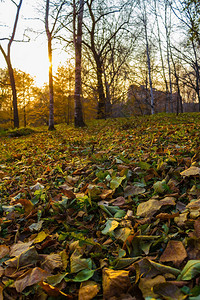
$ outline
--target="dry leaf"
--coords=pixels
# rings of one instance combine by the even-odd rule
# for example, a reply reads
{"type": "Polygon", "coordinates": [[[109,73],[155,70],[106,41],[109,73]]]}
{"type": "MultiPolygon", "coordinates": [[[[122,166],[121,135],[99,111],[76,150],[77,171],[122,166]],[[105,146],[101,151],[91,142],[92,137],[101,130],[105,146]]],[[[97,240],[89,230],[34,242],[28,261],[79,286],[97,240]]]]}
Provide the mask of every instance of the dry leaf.
{"type": "Polygon", "coordinates": [[[94,298],[98,293],[100,289],[100,285],[97,283],[93,281],[88,281],[81,283],[81,287],[80,285],[78,300],[89,300],[94,298]]]}
{"type": "Polygon", "coordinates": [[[33,243],[33,241],[32,241],[25,243],[19,241],[17,244],[13,244],[10,249],[10,255],[11,257],[16,256],[18,256],[23,252],[29,249],[30,247],[33,243]]]}
{"type": "Polygon", "coordinates": [[[170,240],[167,245],[167,246],[164,251],[160,258],[160,262],[172,262],[176,265],[178,265],[187,257],[187,253],[184,246],[181,241],[170,240]]]}
{"type": "Polygon", "coordinates": [[[7,255],[8,255],[10,251],[8,246],[4,245],[0,245],[0,259],[1,259],[7,255]]]}
{"type": "Polygon", "coordinates": [[[180,173],[182,176],[187,176],[185,177],[191,176],[195,176],[200,175],[200,168],[193,166],[191,166],[191,167],[187,169],[180,173]]]}
{"type": "Polygon", "coordinates": [[[157,298],[157,295],[153,292],[153,288],[155,284],[166,282],[165,277],[161,275],[159,275],[154,278],[140,278],[140,280],[139,287],[142,293],[144,298],[149,297],[157,298]]]}
{"type": "Polygon", "coordinates": [[[48,295],[54,297],[63,296],[69,298],[67,299],[71,299],[73,298],[69,295],[64,293],[56,287],[54,287],[51,285],[43,281],[42,280],[39,284],[48,295]]]}
{"type": "Polygon", "coordinates": [[[53,271],[55,269],[59,269],[63,268],[63,265],[61,256],[59,254],[55,254],[53,253],[49,255],[48,254],[46,258],[45,257],[45,261],[43,265],[45,269],[47,269],[51,271],[53,271]]]}
{"type": "Polygon", "coordinates": [[[104,299],[109,299],[114,296],[120,295],[121,294],[126,293],[131,285],[129,275],[129,271],[120,270],[116,271],[111,269],[105,268],[103,270],[103,293],[104,299]]]}
{"type": "Polygon", "coordinates": [[[27,286],[30,286],[39,282],[42,280],[44,280],[48,275],[48,273],[44,270],[38,267],[31,269],[26,272],[16,280],[14,284],[16,288],[17,292],[21,293],[27,286]]]}
{"type": "Polygon", "coordinates": [[[31,264],[32,265],[36,263],[37,262],[39,257],[37,252],[35,248],[36,247],[32,247],[27,250],[23,252],[18,256],[17,256],[12,259],[5,261],[6,266],[10,267],[14,267],[17,268],[31,264]]]}

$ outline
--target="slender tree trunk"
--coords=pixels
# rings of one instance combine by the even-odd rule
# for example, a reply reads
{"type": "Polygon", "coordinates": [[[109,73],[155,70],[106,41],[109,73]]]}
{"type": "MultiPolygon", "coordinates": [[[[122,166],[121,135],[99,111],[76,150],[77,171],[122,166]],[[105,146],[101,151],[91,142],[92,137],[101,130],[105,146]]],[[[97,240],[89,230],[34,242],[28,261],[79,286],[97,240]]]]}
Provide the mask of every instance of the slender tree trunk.
{"type": "Polygon", "coordinates": [[[97,112],[97,118],[100,119],[106,118],[106,100],[103,85],[103,81],[102,76],[103,74],[101,62],[99,57],[97,56],[96,55],[96,59],[97,70],[96,68],[97,76],[97,81],[98,99],[99,97],[97,112]]]}
{"type": "Polygon", "coordinates": [[[199,113],[200,111],[200,74],[199,69],[200,71],[200,65],[199,67],[197,53],[195,48],[194,41],[192,41],[192,45],[195,59],[195,64],[194,62],[195,66],[196,80],[196,91],[198,99],[199,109],[199,113]]]}
{"type": "Polygon", "coordinates": [[[83,118],[82,105],[81,101],[82,95],[82,81],[81,77],[82,61],[82,26],[83,18],[84,4],[84,0],[79,0],[79,8],[77,20],[77,35],[76,32],[76,25],[75,27],[76,21],[76,16],[75,1],[73,1],[74,9],[74,22],[73,20],[74,26],[73,24],[74,30],[74,36],[75,56],[75,87],[74,100],[75,106],[74,123],[75,127],[84,127],[85,125],[83,118]]]}
{"type": "Polygon", "coordinates": [[[111,117],[112,115],[112,106],[111,102],[110,87],[109,82],[108,84],[106,73],[104,69],[104,76],[106,91],[106,106],[105,111],[106,117],[111,117]]]}
{"type": "Polygon", "coordinates": [[[53,80],[52,62],[52,40],[50,37],[48,40],[48,45],[49,63],[49,128],[47,129],[51,130],[55,130],[54,123],[54,97],[53,80]]]}
{"type": "Polygon", "coordinates": [[[176,80],[176,84],[178,96],[177,101],[177,109],[176,114],[178,115],[179,113],[179,109],[182,114],[183,112],[183,103],[181,93],[180,91],[179,78],[176,67],[175,62],[173,58],[172,52],[170,47],[170,52],[171,60],[173,65],[174,71],[174,75],[176,80]]]}
{"type": "Polygon", "coordinates": [[[173,107],[172,90],[171,70],[170,59],[170,36],[169,38],[170,34],[168,29],[167,18],[167,5],[168,5],[166,0],[165,1],[165,26],[166,36],[167,52],[167,60],[168,68],[169,84],[170,88],[169,99],[170,109],[173,114],[173,107]]]}
{"type": "Polygon", "coordinates": [[[49,0],[46,0],[46,6],[45,21],[45,25],[46,33],[48,41],[48,48],[49,66],[49,125],[48,130],[55,130],[54,123],[54,96],[53,85],[53,81],[52,62],[52,35],[49,29],[48,19],[49,15],[49,0]]]}
{"type": "Polygon", "coordinates": [[[7,55],[7,60],[6,60],[8,68],[9,75],[10,81],[12,92],[12,98],[13,108],[14,124],[14,128],[19,128],[19,118],[18,111],[17,98],[17,94],[15,82],[14,73],[10,59],[9,55],[8,57],[7,55]]]}
{"type": "Polygon", "coordinates": [[[145,13],[144,25],[145,31],[146,48],[147,61],[148,69],[149,82],[150,88],[151,105],[151,113],[153,116],[154,112],[154,102],[153,87],[152,82],[151,67],[151,63],[149,50],[148,35],[147,31],[147,27],[146,12],[145,13]]]}
{"type": "Polygon", "coordinates": [[[15,81],[14,73],[13,68],[11,62],[10,52],[11,50],[11,46],[14,40],[18,22],[19,16],[20,11],[23,0],[20,0],[19,4],[18,5],[15,3],[16,7],[17,5],[17,10],[15,18],[15,20],[11,37],[10,37],[7,48],[7,55],[6,53],[1,45],[0,46],[0,50],[2,53],[4,57],[7,64],[10,80],[11,87],[12,91],[12,95],[13,111],[14,127],[17,128],[19,127],[19,119],[17,101],[17,95],[15,81]]]}
{"type": "Polygon", "coordinates": [[[156,22],[157,26],[158,40],[159,49],[161,62],[162,68],[163,78],[165,83],[166,97],[166,109],[165,109],[167,113],[169,112],[168,103],[169,95],[169,91],[168,84],[165,72],[164,60],[163,58],[161,42],[160,30],[158,18],[157,12],[157,8],[156,3],[157,5],[157,0],[154,0],[155,10],[156,22]]]}

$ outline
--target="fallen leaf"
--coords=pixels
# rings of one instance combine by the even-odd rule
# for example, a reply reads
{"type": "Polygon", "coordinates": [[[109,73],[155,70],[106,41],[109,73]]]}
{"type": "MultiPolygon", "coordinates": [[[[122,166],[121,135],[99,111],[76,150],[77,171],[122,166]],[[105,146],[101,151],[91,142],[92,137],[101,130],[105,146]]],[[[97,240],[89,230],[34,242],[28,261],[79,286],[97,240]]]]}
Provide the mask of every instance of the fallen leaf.
{"type": "Polygon", "coordinates": [[[182,176],[187,176],[185,177],[194,176],[200,175],[200,169],[199,167],[191,166],[191,167],[187,169],[180,173],[182,176]]]}
{"type": "Polygon", "coordinates": [[[36,190],[40,190],[44,189],[44,186],[42,185],[38,182],[34,185],[32,186],[30,186],[30,191],[31,189],[34,193],[36,190]]]}
{"type": "Polygon", "coordinates": [[[142,187],[133,185],[131,186],[127,186],[124,190],[124,196],[126,197],[130,196],[134,196],[139,195],[145,193],[145,191],[146,191],[144,187],[142,187]]]}
{"type": "Polygon", "coordinates": [[[45,240],[46,238],[49,234],[44,231],[41,231],[41,233],[40,231],[34,240],[34,244],[39,243],[45,240]]]}
{"type": "Polygon", "coordinates": [[[112,234],[115,229],[119,226],[119,222],[118,222],[114,220],[108,219],[105,225],[106,225],[104,229],[102,230],[102,234],[112,234]]]}
{"type": "Polygon", "coordinates": [[[177,279],[178,280],[190,280],[196,276],[196,275],[200,274],[200,260],[189,260],[181,272],[177,279]]]}
{"type": "Polygon", "coordinates": [[[72,299],[73,297],[67,294],[66,294],[60,290],[59,289],[59,288],[51,286],[51,285],[43,281],[42,280],[39,284],[46,293],[50,296],[55,297],[62,296],[68,298],[68,299],[72,299]]]}
{"type": "Polygon", "coordinates": [[[156,284],[166,282],[165,276],[159,275],[153,278],[140,278],[139,287],[141,291],[144,298],[149,297],[157,298],[158,295],[155,292],[154,294],[153,288],[156,284]]]}
{"type": "Polygon", "coordinates": [[[26,272],[15,281],[14,285],[17,291],[17,292],[21,293],[27,286],[30,286],[34,284],[39,283],[40,281],[45,279],[48,275],[48,273],[40,268],[38,267],[34,267],[36,268],[31,269],[26,272]]]}
{"type": "Polygon", "coordinates": [[[178,265],[187,257],[187,253],[183,244],[181,241],[170,240],[167,245],[163,253],[160,258],[160,262],[172,262],[176,265],[178,265]]]}
{"type": "Polygon", "coordinates": [[[1,259],[9,254],[10,250],[8,246],[4,245],[0,245],[0,259],[1,259]]]}
{"type": "Polygon", "coordinates": [[[183,300],[187,298],[187,295],[185,295],[181,292],[177,286],[169,282],[162,282],[164,283],[159,283],[154,286],[153,287],[153,291],[158,295],[162,297],[167,300],[183,300]]]}
{"type": "Polygon", "coordinates": [[[16,204],[19,203],[23,206],[26,214],[28,214],[33,210],[34,206],[30,200],[24,199],[20,199],[15,201],[16,204]]]}
{"type": "Polygon", "coordinates": [[[94,298],[98,293],[100,290],[100,285],[97,283],[93,281],[88,281],[81,283],[81,285],[79,291],[78,300],[90,300],[94,298]]]}
{"type": "Polygon", "coordinates": [[[102,281],[103,279],[103,296],[105,300],[108,299],[108,300],[112,297],[120,295],[127,292],[131,285],[130,279],[129,276],[129,271],[121,270],[114,270],[106,268],[105,269],[104,267],[102,277],[103,275],[102,281]]]}
{"type": "Polygon", "coordinates": [[[13,267],[17,268],[25,266],[31,264],[29,265],[33,265],[38,261],[39,257],[37,252],[35,248],[36,247],[31,247],[27,250],[26,250],[20,254],[20,255],[13,258],[4,262],[8,267],[13,267]]]}
{"type": "Polygon", "coordinates": [[[62,259],[60,255],[58,254],[50,253],[52,254],[47,255],[45,258],[45,262],[43,263],[43,267],[51,272],[55,269],[62,269],[63,267],[62,259]]]}
{"type": "Polygon", "coordinates": [[[162,203],[158,200],[151,199],[147,201],[139,204],[137,208],[137,210],[136,215],[142,217],[151,217],[162,207],[162,203]]]}

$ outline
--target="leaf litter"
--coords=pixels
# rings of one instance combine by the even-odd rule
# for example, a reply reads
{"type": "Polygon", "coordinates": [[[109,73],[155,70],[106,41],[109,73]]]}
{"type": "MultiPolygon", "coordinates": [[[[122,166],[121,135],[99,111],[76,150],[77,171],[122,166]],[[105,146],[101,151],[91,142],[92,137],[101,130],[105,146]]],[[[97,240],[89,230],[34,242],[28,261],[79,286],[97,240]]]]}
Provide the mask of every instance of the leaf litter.
{"type": "Polygon", "coordinates": [[[35,132],[28,136],[12,137],[1,137],[0,154],[0,224],[1,228],[0,239],[0,299],[137,299],[184,299],[195,300],[200,298],[200,150],[199,142],[200,134],[200,114],[184,114],[179,116],[171,115],[161,115],[93,122],[85,129],[77,129],[64,125],[58,125],[55,132],[35,132]]]}

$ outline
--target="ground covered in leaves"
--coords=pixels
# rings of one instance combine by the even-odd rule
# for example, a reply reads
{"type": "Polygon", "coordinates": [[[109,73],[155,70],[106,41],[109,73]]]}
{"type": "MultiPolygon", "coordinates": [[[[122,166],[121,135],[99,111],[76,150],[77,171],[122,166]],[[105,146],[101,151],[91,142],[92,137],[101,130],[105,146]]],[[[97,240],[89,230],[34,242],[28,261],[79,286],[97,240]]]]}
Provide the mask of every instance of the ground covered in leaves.
{"type": "Polygon", "coordinates": [[[2,136],[0,142],[0,227],[0,299],[76,299],[83,300],[96,299],[129,300],[156,299],[179,300],[183,299],[196,300],[200,299],[200,114],[162,115],[102,121],[96,121],[83,129],[75,129],[66,125],[57,125],[56,131],[48,132],[43,129],[25,136],[21,134],[2,136]]]}

